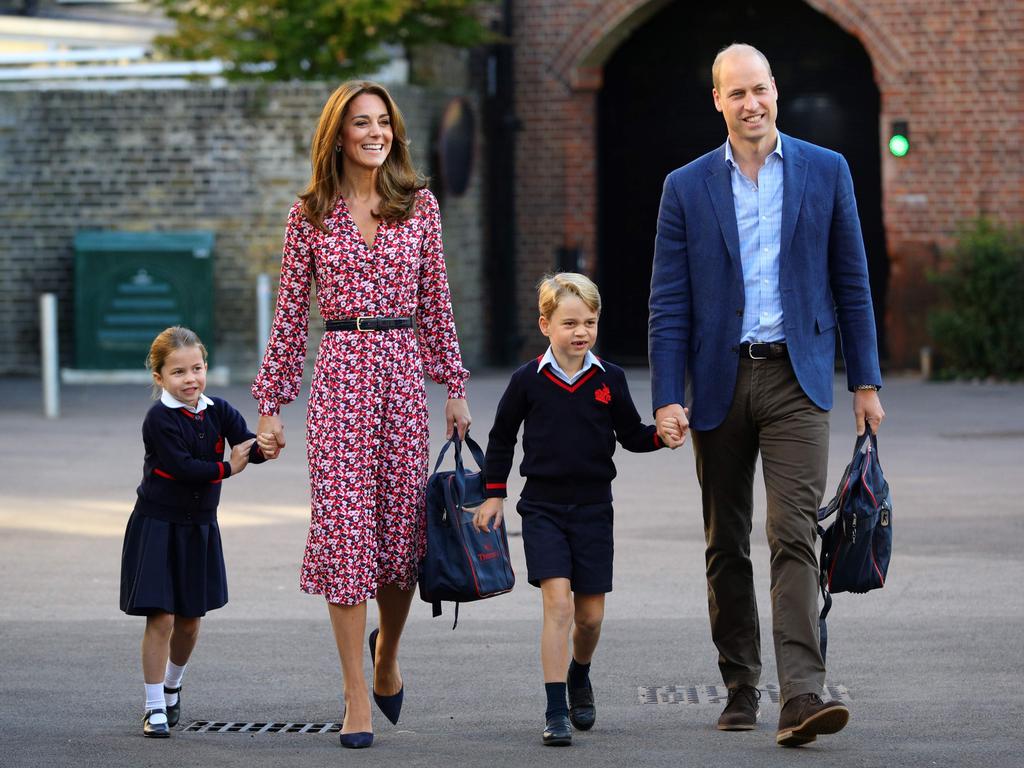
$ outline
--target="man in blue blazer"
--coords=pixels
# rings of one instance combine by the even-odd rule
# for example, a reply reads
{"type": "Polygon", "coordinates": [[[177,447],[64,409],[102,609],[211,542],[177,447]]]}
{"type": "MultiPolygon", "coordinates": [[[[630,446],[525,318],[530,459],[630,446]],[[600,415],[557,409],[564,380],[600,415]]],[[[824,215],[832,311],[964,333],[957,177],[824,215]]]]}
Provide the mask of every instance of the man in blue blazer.
{"type": "Polygon", "coordinates": [[[778,94],[767,58],[752,46],[736,44],[721,50],[713,65],[714,103],[727,122],[727,143],[670,174],[665,181],[658,222],[650,302],[649,348],[655,413],[661,438],[671,447],[679,446],[692,428],[697,473],[702,492],[711,629],[729,698],[717,726],[726,731],[756,728],[761,667],[758,618],[749,553],[755,465],[760,454],[767,493],[767,533],[770,550],[773,633],[782,702],[776,742],[795,747],[844,728],[850,715],[845,705],[820,699],[826,674],[817,636],[818,565],[815,549],[816,513],[825,492],[835,353],[835,329],[838,324],[858,433],[878,427],[885,416],[877,394],[881,381],[866,259],[849,168],[841,155],[780,133],[775,126],[778,94]]]}

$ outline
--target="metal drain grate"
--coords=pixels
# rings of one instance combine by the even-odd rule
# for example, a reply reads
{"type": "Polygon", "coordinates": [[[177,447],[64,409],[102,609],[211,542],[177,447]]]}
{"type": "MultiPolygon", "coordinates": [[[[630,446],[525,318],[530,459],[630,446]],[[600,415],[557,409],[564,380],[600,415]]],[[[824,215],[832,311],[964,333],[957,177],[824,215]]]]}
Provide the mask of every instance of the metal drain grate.
{"type": "MultiPolygon", "coordinates": [[[[638,704],[673,704],[724,705],[728,698],[728,689],[723,685],[670,685],[666,686],[638,686],[638,704]]],[[[842,685],[826,685],[821,698],[826,701],[833,700],[849,704],[850,698],[848,689],[842,685]]],[[[780,700],[778,684],[770,684],[760,688],[763,700],[778,704],[780,700]]]]}
{"type": "Polygon", "coordinates": [[[183,732],[196,733],[241,733],[254,734],[303,733],[320,734],[340,731],[341,723],[304,723],[282,722],[230,722],[194,721],[184,728],[183,732]]]}

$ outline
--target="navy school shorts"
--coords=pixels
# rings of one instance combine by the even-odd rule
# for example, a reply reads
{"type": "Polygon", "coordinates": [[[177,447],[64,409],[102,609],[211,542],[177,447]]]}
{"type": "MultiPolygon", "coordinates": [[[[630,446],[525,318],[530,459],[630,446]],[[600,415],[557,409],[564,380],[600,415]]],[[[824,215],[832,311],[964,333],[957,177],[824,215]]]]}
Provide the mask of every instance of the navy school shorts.
{"type": "Polygon", "coordinates": [[[529,584],[539,586],[542,579],[562,577],[569,579],[572,591],[581,594],[602,594],[612,591],[613,546],[613,508],[611,503],[576,505],[551,503],[521,498],[516,508],[522,518],[522,534],[527,564],[529,584]]]}

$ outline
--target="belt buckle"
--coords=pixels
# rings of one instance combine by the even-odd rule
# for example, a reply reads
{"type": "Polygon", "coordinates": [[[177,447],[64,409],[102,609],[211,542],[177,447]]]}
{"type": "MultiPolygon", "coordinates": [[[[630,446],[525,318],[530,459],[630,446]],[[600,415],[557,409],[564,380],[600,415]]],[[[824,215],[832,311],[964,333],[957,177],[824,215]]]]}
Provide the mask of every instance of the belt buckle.
{"type": "Polygon", "coordinates": [[[751,359],[756,360],[765,360],[769,358],[770,350],[770,343],[764,342],[751,342],[748,348],[748,354],[751,359]],[[766,347],[764,356],[755,356],[754,351],[754,346],[762,347],[766,347]]]}
{"type": "Polygon", "coordinates": [[[362,316],[356,318],[356,330],[360,332],[368,332],[372,330],[371,328],[363,328],[361,324],[362,320],[370,320],[373,318],[362,316]]]}

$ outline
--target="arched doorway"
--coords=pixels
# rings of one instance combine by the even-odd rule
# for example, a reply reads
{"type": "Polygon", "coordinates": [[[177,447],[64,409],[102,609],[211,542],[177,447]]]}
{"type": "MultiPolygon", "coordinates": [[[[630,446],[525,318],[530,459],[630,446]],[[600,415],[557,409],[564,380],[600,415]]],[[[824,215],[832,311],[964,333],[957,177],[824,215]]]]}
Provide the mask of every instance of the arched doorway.
{"type": "Polygon", "coordinates": [[[733,41],[748,42],[760,48],[770,60],[780,93],[778,125],[783,132],[841,152],[850,163],[866,245],[881,351],[885,350],[883,324],[888,267],[882,218],[879,122],[880,101],[870,59],[859,41],[801,0],[778,0],[772,3],[724,0],[697,10],[690,3],[673,2],[640,26],[604,63],[603,87],[598,95],[598,275],[604,296],[600,349],[613,360],[625,363],[646,364],[647,305],[657,212],[665,174],[724,143],[726,125],[712,103],[710,68],[717,50],[733,41]]]}

